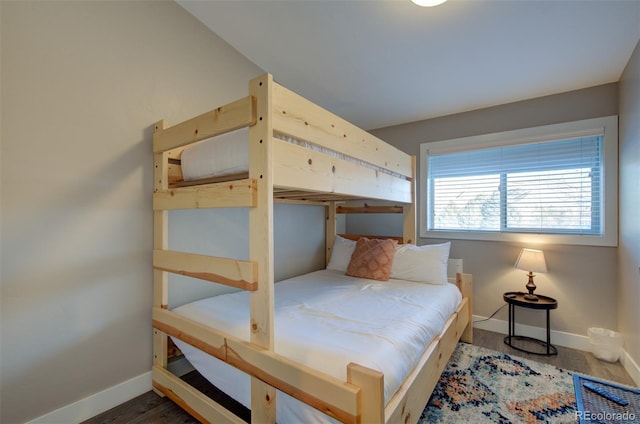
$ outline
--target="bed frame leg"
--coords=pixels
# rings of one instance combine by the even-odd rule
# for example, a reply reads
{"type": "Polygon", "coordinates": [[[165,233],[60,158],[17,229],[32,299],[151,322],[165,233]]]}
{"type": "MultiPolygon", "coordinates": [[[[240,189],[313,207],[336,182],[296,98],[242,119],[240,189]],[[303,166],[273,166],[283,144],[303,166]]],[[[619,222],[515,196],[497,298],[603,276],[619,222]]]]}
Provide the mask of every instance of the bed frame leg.
{"type": "Polygon", "coordinates": [[[360,405],[360,422],[370,424],[384,423],[384,376],[380,372],[351,362],[347,367],[347,382],[361,388],[360,405]]]}
{"type": "Polygon", "coordinates": [[[456,273],[456,284],[462,293],[463,299],[465,296],[468,300],[468,323],[460,338],[461,341],[471,344],[473,343],[473,283],[471,274],[461,273],[456,273]]]}
{"type": "MultiPolygon", "coordinates": [[[[168,210],[154,210],[153,214],[154,242],[154,249],[165,250],[168,248],[168,210]]],[[[166,308],[168,304],[168,273],[162,270],[153,269],[153,307],[166,308]]],[[[154,153],[154,193],[168,189],[168,153],[164,152],[154,153]]],[[[153,331],[153,365],[166,369],[168,364],[168,338],[167,334],[155,329],[153,331]]],[[[158,132],[168,128],[168,124],[166,120],[161,120],[155,123],[154,132],[158,132]]],[[[164,397],[164,393],[154,387],[154,390],[159,396],[164,397]]]]}

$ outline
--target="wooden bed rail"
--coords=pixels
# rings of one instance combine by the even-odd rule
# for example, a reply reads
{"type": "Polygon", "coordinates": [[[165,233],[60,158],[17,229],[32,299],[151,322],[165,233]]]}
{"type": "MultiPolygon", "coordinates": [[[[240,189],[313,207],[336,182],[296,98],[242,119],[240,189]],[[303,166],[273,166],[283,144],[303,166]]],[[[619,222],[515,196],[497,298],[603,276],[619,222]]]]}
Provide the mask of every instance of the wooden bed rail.
{"type": "MultiPolygon", "coordinates": [[[[339,193],[356,199],[360,198],[383,199],[399,202],[409,202],[411,198],[412,181],[398,175],[385,172],[379,168],[375,168],[343,157],[337,157],[329,152],[322,151],[292,143],[276,138],[272,138],[273,154],[278,160],[273,160],[273,181],[275,187],[290,188],[296,188],[303,187],[310,192],[323,193],[339,193]]],[[[409,158],[406,154],[400,152],[404,157],[409,158]]]]}
{"type": "Polygon", "coordinates": [[[352,205],[350,204],[336,205],[336,213],[341,214],[400,214],[404,213],[404,205],[385,205],[371,204],[365,203],[361,205],[357,204],[352,205]]]}
{"type": "Polygon", "coordinates": [[[159,153],[164,152],[221,134],[256,124],[256,114],[255,97],[248,96],[210,111],[189,120],[155,132],[153,138],[153,153],[159,153]]]}
{"type": "Polygon", "coordinates": [[[243,179],[230,182],[223,182],[171,189],[155,192],[153,195],[153,210],[159,210],[193,209],[202,208],[248,207],[255,207],[257,200],[257,183],[255,179],[243,179]]]}
{"type": "Polygon", "coordinates": [[[257,273],[257,265],[255,262],[203,255],[156,249],[153,252],[153,267],[157,270],[165,271],[200,279],[246,290],[253,291],[257,289],[258,282],[257,273]]]}
{"type": "Polygon", "coordinates": [[[294,92],[274,82],[273,87],[273,125],[274,131],[305,140],[347,156],[360,159],[376,166],[404,176],[408,178],[413,178],[412,165],[410,156],[351,123],[324,109],[294,92]]]}
{"type": "MultiPolygon", "coordinates": [[[[311,368],[279,355],[272,351],[242,340],[216,329],[194,321],[162,308],[153,308],[153,327],[165,333],[182,340],[287,394],[300,400],[330,416],[344,423],[361,423],[360,417],[362,413],[360,401],[360,389],[354,385],[329,376],[311,368]]],[[[365,367],[353,367],[352,374],[360,376],[364,372],[370,376],[376,375],[382,380],[382,374],[373,370],[365,372],[365,367]]]]}

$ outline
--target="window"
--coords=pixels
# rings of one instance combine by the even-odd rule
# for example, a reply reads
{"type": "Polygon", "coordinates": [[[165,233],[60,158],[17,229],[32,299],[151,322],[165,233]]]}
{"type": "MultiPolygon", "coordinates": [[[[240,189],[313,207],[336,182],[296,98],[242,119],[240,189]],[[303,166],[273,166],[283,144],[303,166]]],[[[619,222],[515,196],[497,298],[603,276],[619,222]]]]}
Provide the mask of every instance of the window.
{"type": "Polygon", "coordinates": [[[421,236],[426,237],[475,239],[602,245],[617,245],[617,117],[610,117],[425,144],[421,146],[422,195],[421,236]]]}

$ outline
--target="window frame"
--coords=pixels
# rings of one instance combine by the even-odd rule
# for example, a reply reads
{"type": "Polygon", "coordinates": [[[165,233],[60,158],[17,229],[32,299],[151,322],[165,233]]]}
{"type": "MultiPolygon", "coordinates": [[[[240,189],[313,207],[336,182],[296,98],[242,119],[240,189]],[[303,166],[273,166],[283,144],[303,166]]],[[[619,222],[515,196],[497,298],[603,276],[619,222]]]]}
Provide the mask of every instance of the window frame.
{"type": "Polygon", "coordinates": [[[420,211],[419,215],[420,237],[425,238],[496,241],[502,241],[535,244],[561,244],[617,247],[618,243],[618,115],[528,128],[425,143],[420,144],[420,175],[419,188],[420,211]],[[427,181],[429,153],[436,154],[443,154],[474,150],[573,138],[591,135],[602,133],[603,159],[603,192],[601,210],[603,231],[602,235],[578,234],[563,234],[524,232],[479,231],[475,230],[427,230],[428,215],[429,185],[427,181]]]}

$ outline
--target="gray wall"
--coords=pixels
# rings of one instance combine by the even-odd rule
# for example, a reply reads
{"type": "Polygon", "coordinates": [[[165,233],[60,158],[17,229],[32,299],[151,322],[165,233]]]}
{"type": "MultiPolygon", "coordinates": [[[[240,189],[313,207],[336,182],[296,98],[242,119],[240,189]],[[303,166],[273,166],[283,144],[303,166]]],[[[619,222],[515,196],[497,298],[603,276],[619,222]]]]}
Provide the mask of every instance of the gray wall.
{"type": "Polygon", "coordinates": [[[640,223],[639,215],[640,207],[640,42],[639,42],[622,76],[620,84],[620,118],[619,122],[620,146],[620,218],[618,274],[619,274],[618,301],[619,306],[618,313],[619,327],[624,337],[626,350],[636,364],[640,364],[640,223]]]}
{"type": "MultiPolygon", "coordinates": [[[[598,117],[618,114],[618,89],[617,82],[605,85],[468,112],[379,129],[372,131],[378,137],[419,158],[419,147],[421,143],[598,117]]],[[[614,329],[618,328],[617,307],[617,248],[606,247],[549,245],[541,247],[545,252],[549,273],[536,275],[537,292],[557,298],[560,308],[552,313],[551,329],[585,336],[588,327],[595,326],[614,329]]],[[[451,256],[464,259],[464,270],[474,274],[474,314],[487,317],[503,304],[502,292],[524,289],[526,278],[523,272],[512,268],[521,248],[530,246],[497,242],[453,240],[451,256]]],[[[544,315],[533,311],[523,310],[518,317],[519,323],[540,327],[545,326],[544,315]]],[[[360,233],[366,233],[365,223],[367,218],[352,216],[347,223],[349,232],[357,219],[360,233]]],[[[495,318],[507,321],[507,313],[504,309],[495,318]]],[[[419,244],[434,243],[442,240],[419,239],[419,244]]],[[[387,227],[398,226],[391,220],[387,227]]]]}
{"type": "MultiPolygon", "coordinates": [[[[1,342],[0,346],[1,423],[24,422],[148,372],[151,366],[152,236],[151,192],[153,171],[151,145],[153,122],[163,118],[175,123],[247,94],[249,79],[263,73],[175,3],[166,1],[46,2],[1,2],[2,99],[1,162],[1,342]]],[[[324,211],[317,207],[308,209],[298,206],[276,205],[276,277],[284,277],[324,266],[324,211]]],[[[246,221],[244,213],[230,210],[170,213],[172,228],[170,245],[232,256],[246,249],[246,221]]],[[[180,283],[176,304],[209,292],[212,286],[186,279],[180,283]]]]}

